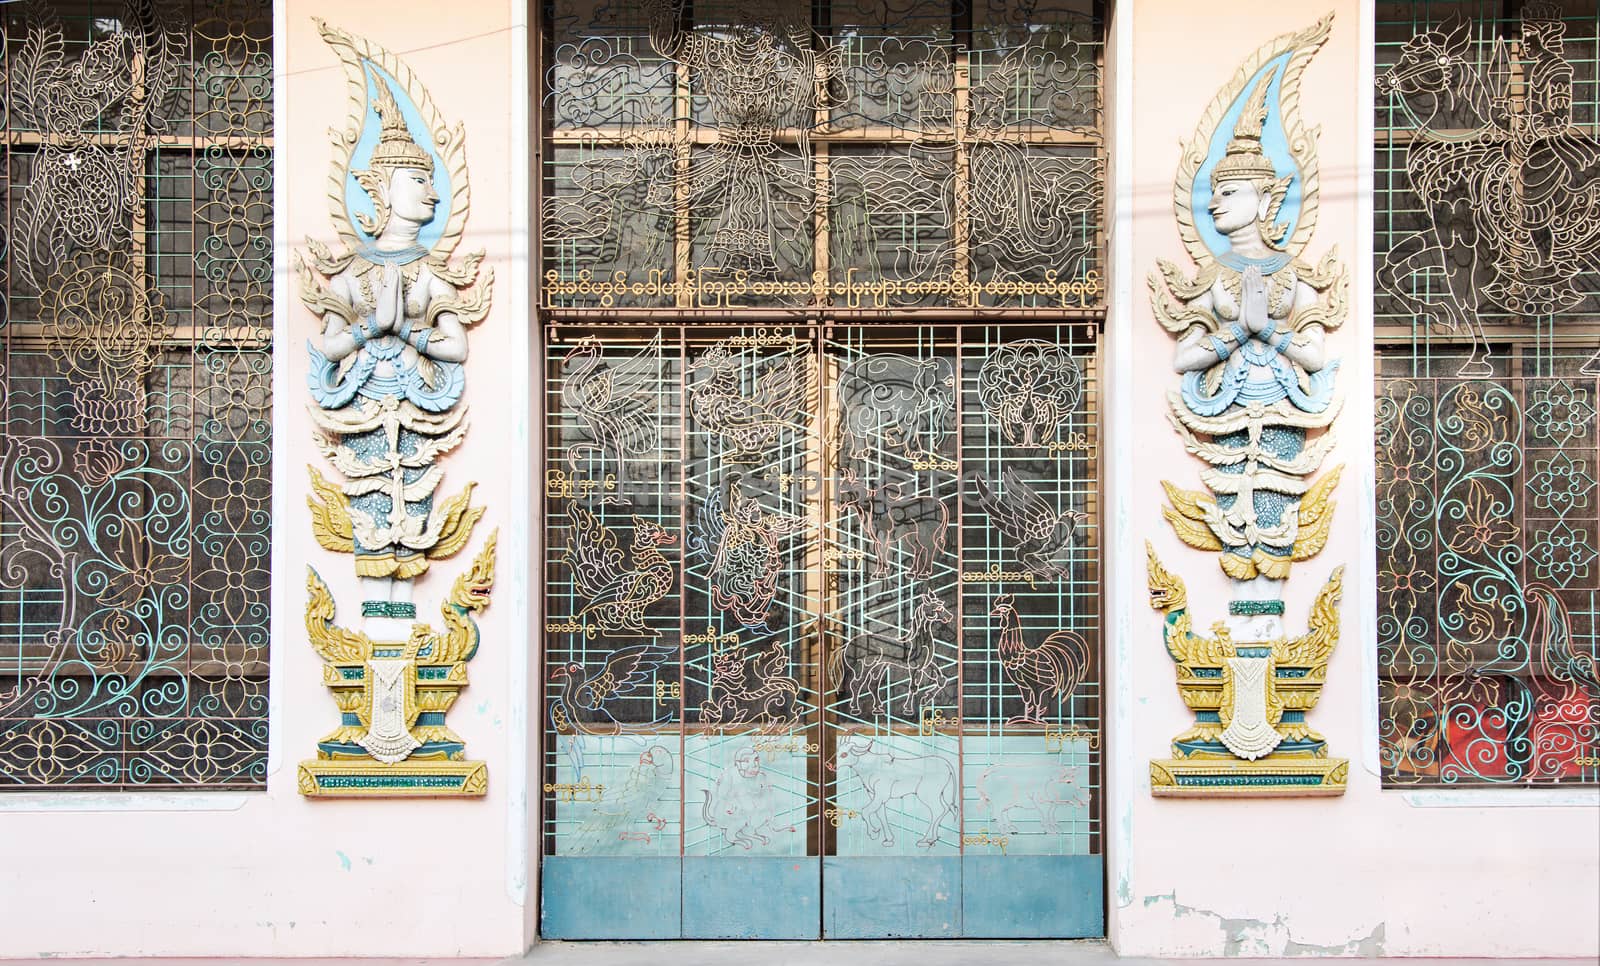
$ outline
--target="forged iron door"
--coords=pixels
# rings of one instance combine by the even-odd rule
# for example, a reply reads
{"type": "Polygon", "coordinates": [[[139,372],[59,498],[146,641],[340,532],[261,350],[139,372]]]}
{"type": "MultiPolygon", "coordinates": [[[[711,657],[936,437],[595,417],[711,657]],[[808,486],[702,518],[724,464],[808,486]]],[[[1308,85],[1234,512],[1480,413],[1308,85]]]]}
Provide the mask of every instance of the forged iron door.
{"type": "Polygon", "coordinates": [[[1079,937],[1103,935],[1095,325],[1019,325],[602,328],[553,326],[547,331],[544,669],[546,681],[542,933],[549,938],[1079,937]]]}

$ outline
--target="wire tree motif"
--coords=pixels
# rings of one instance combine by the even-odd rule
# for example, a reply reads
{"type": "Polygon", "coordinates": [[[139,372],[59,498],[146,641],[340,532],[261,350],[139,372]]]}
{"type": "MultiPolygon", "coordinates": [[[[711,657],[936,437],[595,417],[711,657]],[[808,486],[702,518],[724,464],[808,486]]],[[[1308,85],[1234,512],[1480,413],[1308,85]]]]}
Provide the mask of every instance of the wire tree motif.
{"type": "Polygon", "coordinates": [[[0,464],[0,608],[7,631],[0,639],[0,787],[258,786],[265,781],[270,471],[272,109],[270,8],[255,2],[205,4],[128,0],[91,19],[39,2],[8,7],[4,23],[9,96],[4,135],[12,181],[4,262],[4,433],[0,464]]]}
{"type": "Polygon", "coordinates": [[[1384,781],[1387,785],[1600,783],[1600,441],[1595,347],[1600,238],[1600,81],[1593,73],[1600,42],[1600,21],[1591,5],[1518,4],[1407,4],[1379,27],[1377,280],[1386,293],[1378,302],[1377,472],[1380,698],[1384,781]]]}

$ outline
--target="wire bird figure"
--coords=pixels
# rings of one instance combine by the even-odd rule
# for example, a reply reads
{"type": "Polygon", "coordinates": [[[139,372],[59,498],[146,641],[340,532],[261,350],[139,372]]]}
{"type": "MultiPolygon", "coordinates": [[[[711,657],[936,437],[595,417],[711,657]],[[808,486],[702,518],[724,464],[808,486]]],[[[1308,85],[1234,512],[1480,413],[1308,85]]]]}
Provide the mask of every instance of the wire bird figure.
{"type": "Polygon", "coordinates": [[[997,494],[987,480],[979,474],[972,478],[978,503],[989,516],[997,529],[1015,544],[1021,562],[1039,577],[1058,578],[1064,575],[1067,566],[1057,556],[1074,541],[1078,527],[1088,521],[1087,515],[1069,508],[1058,511],[1012,469],[1006,468],[1002,474],[1003,491],[997,494]]]}
{"type": "Polygon", "coordinates": [[[660,632],[645,625],[646,610],[671,592],[675,579],[672,565],[659,549],[676,542],[677,536],[655,522],[633,515],[634,537],[629,556],[625,558],[616,534],[594,513],[575,502],[568,506],[569,527],[562,561],[571,569],[576,588],[583,600],[577,619],[593,622],[603,636],[655,636],[660,632]]]}
{"type": "Polygon", "coordinates": [[[562,398],[566,408],[584,420],[595,442],[577,443],[568,448],[568,463],[577,468],[582,452],[598,449],[603,457],[614,460],[618,485],[628,483],[630,462],[656,451],[661,437],[656,394],[660,391],[662,371],[662,345],[659,331],[652,340],[631,356],[609,363],[602,361],[602,344],[592,336],[583,337],[563,358],[562,398]]]}
{"type": "MultiPolygon", "coordinates": [[[[1520,30],[1526,90],[1520,110],[1512,110],[1510,53],[1504,40],[1496,40],[1486,76],[1476,63],[1469,21],[1458,17],[1437,28],[1417,34],[1401,49],[1398,62],[1377,79],[1378,87],[1413,124],[1417,133],[1406,150],[1405,175],[1424,207],[1427,226],[1400,239],[1383,257],[1376,272],[1378,284],[1397,298],[1405,311],[1453,331],[1469,332],[1474,344],[1459,376],[1493,375],[1482,312],[1493,306],[1517,316],[1550,316],[1579,306],[1600,281],[1600,141],[1572,125],[1573,66],[1563,53],[1566,26],[1553,4],[1531,3],[1523,10],[1520,30]]],[[[1600,373],[1599,352],[1582,367],[1586,374],[1600,373]]]]}
{"type": "Polygon", "coordinates": [[[688,387],[690,412],[695,422],[717,436],[725,444],[724,460],[743,463],[757,463],[791,431],[802,430],[810,423],[815,383],[815,358],[809,353],[786,353],[763,361],[752,392],[746,392],[744,374],[757,363],[746,364],[723,340],[710,347],[687,367],[691,377],[701,372],[708,374],[688,387]]]}

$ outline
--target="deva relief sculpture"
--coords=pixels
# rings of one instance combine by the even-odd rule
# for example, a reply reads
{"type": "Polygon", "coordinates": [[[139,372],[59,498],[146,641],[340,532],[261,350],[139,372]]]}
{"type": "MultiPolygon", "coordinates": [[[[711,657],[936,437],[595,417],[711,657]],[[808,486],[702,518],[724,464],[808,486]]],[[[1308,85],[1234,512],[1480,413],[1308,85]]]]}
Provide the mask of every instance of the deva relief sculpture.
{"type": "Polygon", "coordinates": [[[308,344],[311,366],[308,380],[319,445],[338,477],[332,482],[310,467],[314,532],[323,548],[351,555],[362,594],[360,631],[336,625],[334,597],[314,569],[308,573],[306,627],[342,716],[341,725],[319,742],[317,760],[301,763],[300,790],[307,795],[483,795],[487,783],[484,763],[465,760],[463,741],[445,725],[445,714],[467,682],[466,665],[479,645],[474,615],[488,605],[494,574],[495,534],[482,541],[472,565],[457,577],[441,608],[442,631],[418,620],[412,587],[434,562],[467,548],[483,509],[471,504],[471,482],[453,493],[444,490],[441,458],[462,444],[468,426],[463,396],[469,327],[483,319],[489,307],[493,274],[480,270],[481,251],[452,261],[466,221],[470,200],[463,127],[448,127],[427,91],[404,64],[380,47],[318,22],[320,31],[345,67],[352,109],[346,128],[335,133],[329,209],[342,246],[338,252],[309,238],[310,260],[297,259],[303,303],[322,320],[321,333],[308,344]]]}
{"type": "Polygon", "coordinates": [[[1313,607],[1308,635],[1290,637],[1284,622],[1283,586],[1295,565],[1314,557],[1327,542],[1340,467],[1321,468],[1336,439],[1331,428],[1342,402],[1334,386],[1339,361],[1328,354],[1325,335],[1343,322],[1347,309],[1347,277],[1331,250],[1315,266],[1302,258],[1317,222],[1319,177],[1315,137],[1298,115],[1302,71],[1329,35],[1331,15],[1302,32],[1280,37],[1255,52],[1213,100],[1181,158],[1175,189],[1177,221],[1195,270],[1164,262],[1149,281],[1157,320],[1177,339],[1174,362],[1182,387],[1169,393],[1170,421],[1189,452],[1201,461],[1201,491],[1163,482],[1169,501],[1163,513],[1184,545],[1215,554],[1232,587],[1227,618],[1212,625],[1209,638],[1194,633],[1183,581],[1149,552],[1151,604],[1165,614],[1164,641],[1178,667],[1179,691],[1196,716],[1196,725],[1173,741],[1173,758],[1152,762],[1151,781],[1156,795],[1271,794],[1341,794],[1348,763],[1327,756],[1326,741],[1304,721],[1318,697],[1337,635],[1342,568],[1335,568],[1313,607]]]}

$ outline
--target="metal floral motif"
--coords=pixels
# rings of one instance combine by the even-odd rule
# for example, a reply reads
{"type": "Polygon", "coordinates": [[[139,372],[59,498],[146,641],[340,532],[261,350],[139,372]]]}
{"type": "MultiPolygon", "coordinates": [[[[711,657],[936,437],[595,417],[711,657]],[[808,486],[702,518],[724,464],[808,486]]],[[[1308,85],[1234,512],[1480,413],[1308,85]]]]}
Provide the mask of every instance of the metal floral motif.
{"type": "Polygon", "coordinates": [[[1378,402],[1379,621],[1384,779],[1396,785],[1596,781],[1600,770],[1593,762],[1600,737],[1600,654],[1595,643],[1600,624],[1600,593],[1595,590],[1600,511],[1592,497],[1600,449],[1593,420],[1564,437],[1559,448],[1537,431],[1526,401],[1593,393],[1596,382],[1536,377],[1485,382],[1411,376],[1385,380],[1378,402]]]}
{"type": "Polygon", "coordinates": [[[167,4],[129,0],[86,18],[46,3],[9,7],[8,93],[4,129],[13,174],[4,273],[6,288],[3,451],[0,455],[0,608],[7,631],[0,638],[0,788],[258,787],[265,783],[271,478],[272,88],[270,5],[252,2],[212,3],[191,20],[167,4]]]}

